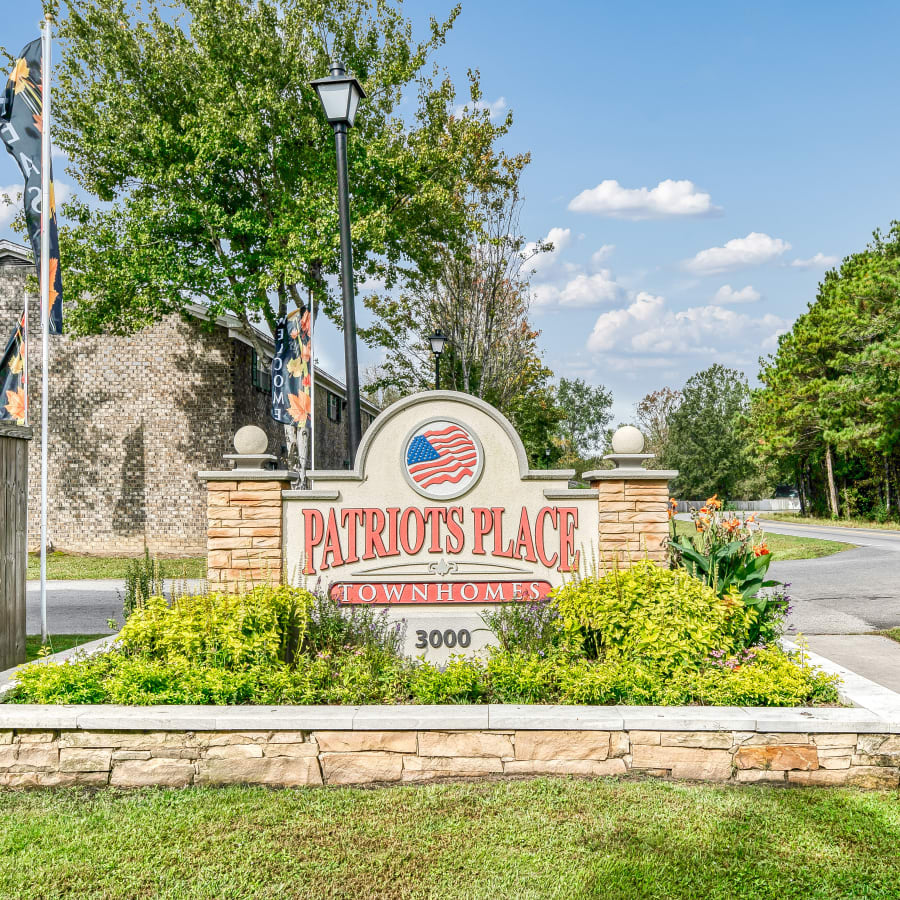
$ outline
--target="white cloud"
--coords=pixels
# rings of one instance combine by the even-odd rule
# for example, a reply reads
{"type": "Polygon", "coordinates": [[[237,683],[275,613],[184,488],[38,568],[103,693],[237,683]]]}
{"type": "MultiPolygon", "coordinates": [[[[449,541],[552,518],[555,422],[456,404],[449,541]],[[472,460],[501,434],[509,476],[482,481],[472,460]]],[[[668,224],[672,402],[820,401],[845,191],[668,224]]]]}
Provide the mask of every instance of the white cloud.
{"type": "Polygon", "coordinates": [[[642,187],[634,189],[625,188],[615,180],[605,180],[592,189],[586,189],[571,200],[568,207],[571,211],[592,213],[609,217],[640,220],[685,216],[697,216],[708,215],[721,211],[712,204],[710,194],[699,191],[692,181],[665,179],[653,188],[642,187]]]}
{"type": "Polygon", "coordinates": [[[689,270],[701,274],[713,274],[732,269],[763,264],[776,258],[791,248],[791,244],[779,238],[773,238],[763,233],[752,232],[744,238],[734,238],[721,247],[715,247],[700,251],[683,265],[689,270]]]}
{"type": "Polygon", "coordinates": [[[610,256],[615,249],[615,245],[611,244],[604,244],[596,251],[591,256],[591,265],[596,268],[610,256]]]}
{"type": "Polygon", "coordinates": [[[21,199],[19,196],[23,190],[23,184],[15,184],[4,187],[0,187],[0,227],[5,227],[10,223],[18,212],[21,205],[21,199]]]}
{"type": "Polygon", "coordinates": [[[503,114],[507,107],[506,98],[502,96],[491,102],[483,101],[478,101],[475,103],[461,104],[454,107],[453,114],[458,117],[474,110],[487,110],[492,121],[497,119],[503,114]]]}
{"type": "Polygon", "coordinates": [[[636,365],[658,367],[679,357],[701,355],[720,360],[732,359],[740,347],[759,347],[769,343],[790,325],[787,321],[769,314],[757,318],[715,305],[690,308],[676,312],[667,308],[664,298],[641,291],[629,306],[605,312],[598,317],[587,342],[587,348],[594,353],[614,352],[618,356],[628,356],[636,365]]]}
{"type": "Polygon", "coordinates": [[[805,259],[795,259],[789,264],[793,267],[804,268],[821,268],[825,269],[830,268],[838,262],[837,256],[831,256],[818,252],[812,257],[805,259]]]}
{"type": "Polygon", "coordinates": [[[750,303],[760,300],[761,294],[750,285],[738,290],[732,288],[730,284],[724,284],[714,295],[713,301],[716,305],[750,303]]]}
{"type": "Polygon", "coordinates": [[[570,228],[552,227],[541,243],[553,245],[553,249],[542,252],[537,252],[538,242],[528,242],[523,249],[522,254],[526,261],[525,268],[536,273],[544,272],[552,267],[558,259],[560,253],[571,243],[572,235],[570,228]]]}
{"type": "Polygon", "coordinates": [[[534,303],[538,307],[556,305],[566,307],[588,307],[615,301],[621,296],[622,290],[609,269],[602,269],[592,274],[578,273],[561,286],[549,283],[536,284],[533,288],[534,303]]]}

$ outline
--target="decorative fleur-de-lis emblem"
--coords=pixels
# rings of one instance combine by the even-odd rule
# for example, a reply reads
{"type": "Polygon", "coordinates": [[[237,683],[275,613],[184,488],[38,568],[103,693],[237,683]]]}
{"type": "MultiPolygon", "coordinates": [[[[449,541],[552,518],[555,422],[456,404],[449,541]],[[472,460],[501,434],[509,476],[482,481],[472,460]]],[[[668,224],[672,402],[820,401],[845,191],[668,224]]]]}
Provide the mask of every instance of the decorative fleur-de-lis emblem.
{"type": "Polygon", "coordinates": [[[445,576],[449,573],[456,573],[458,570],[458,564],[455,562],[448,562],[442,558],[439,562],[433,562],[428,565],[428,571],[432,574],[436,574],[443,578],[445,576]]]}

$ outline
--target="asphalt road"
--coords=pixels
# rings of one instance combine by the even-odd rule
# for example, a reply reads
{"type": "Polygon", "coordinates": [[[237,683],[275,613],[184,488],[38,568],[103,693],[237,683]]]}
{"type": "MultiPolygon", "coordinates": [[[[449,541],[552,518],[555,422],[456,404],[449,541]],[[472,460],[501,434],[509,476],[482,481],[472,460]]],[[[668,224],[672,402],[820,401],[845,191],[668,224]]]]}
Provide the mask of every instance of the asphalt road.
{"type": "MultiPolygon", "coordinates": [[[[120,625],[123,621],[123,610],[124,580],[52,580],[47,582],[47,611],[48,627],[51,634],[103,634],[112,631],[107,624],[108,619],[115,619],[120,625]]],[[[40,634],[40,589],[38,581],[29,581],[27,587],[26,628],[27,634],[40,634]]],[[[187,583],[199,587],[200,581],[187,583]]]]}
{"type": "Polygon", "coordinates": [[[794,609],[790,622],[790,631],[808,634],[852,634],[900,626],[900,532],[827,526],[807,526],[763,521],[763,527],[770,532],[817,538],[856,544],[854,548],[826,557],[808,560],[773,562],[770,571],[775,578],[790,583],[789,593],[794,599],[794,609]]]}

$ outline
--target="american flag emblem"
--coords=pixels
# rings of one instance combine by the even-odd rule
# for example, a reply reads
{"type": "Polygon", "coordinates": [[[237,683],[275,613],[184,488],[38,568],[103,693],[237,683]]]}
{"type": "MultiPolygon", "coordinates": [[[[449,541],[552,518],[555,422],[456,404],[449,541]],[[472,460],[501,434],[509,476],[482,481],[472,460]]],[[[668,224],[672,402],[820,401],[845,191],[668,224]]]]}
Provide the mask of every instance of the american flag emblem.
{"type": "Polygon", "coordinates": [[[415,486],[422,492],[437,498],[445,498],[462,494],[480,473],[480,449],[472,435],[460,424],[445,421],[429,422],[419,428],[407,445],[405,461],[408,474],[415,486]]]}

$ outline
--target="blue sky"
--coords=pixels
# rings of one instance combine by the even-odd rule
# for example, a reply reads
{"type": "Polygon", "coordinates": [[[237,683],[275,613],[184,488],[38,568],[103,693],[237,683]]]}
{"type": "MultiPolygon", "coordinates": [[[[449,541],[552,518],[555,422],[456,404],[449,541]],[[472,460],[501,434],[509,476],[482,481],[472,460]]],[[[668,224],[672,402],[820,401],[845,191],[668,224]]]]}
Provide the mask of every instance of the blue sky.
{"type": "MultiPolygon", "coordinates": [[[[807,306],[828,263],[865,246],[873,229],[900,217],[900,178],[897,173],[900,4],[885,2],[708,3],[464,0],[462,14],[437,58],[462,85],[467,67],[480,68],[486,100],[502,114],[510,107],[516,119],[505,146],[511,151],[530,150],[534,159],[525,176],[522,227],[529,240],[555,237],[558,251],[542,260],[534,282],[533,320],[541,332],[545,359],[558,375],[580,376],[614,390],[616,419],[629,420],[634,401],[660,385],[681,386],[689,375],[717,360],[735,366],[754,378],[758,358],[807,306]]],[[[6,11],[1,42],[16,51],[36,34],[41,5],[31,0],[6,11]]],[[[320,360],[337,375],[344,369],[338,333],[319,329],[320,360]]],[[[408,0],[406,10],[422,28],[429,14],[444,15],[450,2],[408,0]]],[[[0,187],[20,180],[11,157],[0,157],[0,187]]],[[[377,353],[362,352],[362,364],[377,362],[377,353]]]]}

